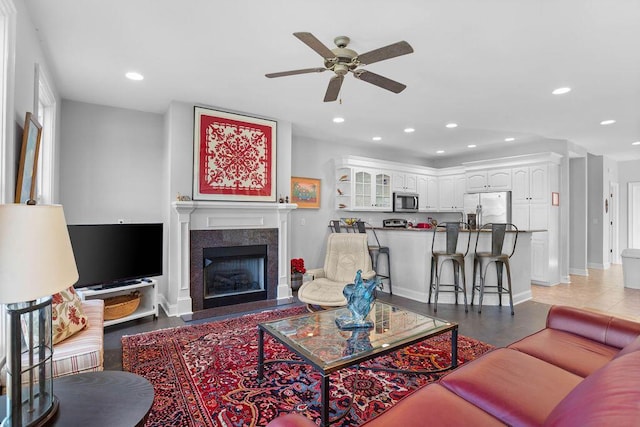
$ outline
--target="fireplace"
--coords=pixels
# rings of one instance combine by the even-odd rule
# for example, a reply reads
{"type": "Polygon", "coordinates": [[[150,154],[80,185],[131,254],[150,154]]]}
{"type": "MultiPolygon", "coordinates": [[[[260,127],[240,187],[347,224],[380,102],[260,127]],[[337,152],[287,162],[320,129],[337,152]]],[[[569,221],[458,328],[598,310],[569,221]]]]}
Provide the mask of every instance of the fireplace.
{"type": "Polygon", "coordinates": [[[206,309],[263,300],[276,300],[278,290],[278,245],[279,233],[278,229],[263,229],[190,230],[190,270],[191,275],[190,290],[194,312],[206,309]]]}
{"type": "Polygon", "coordinates": [[[204,308],[210,308],[247,302],[258,301],[267,299],[266,283],[267,279],[267,245],[250,245],[246,246],[230,246],[203,248],[203,264],[204,308]]]}

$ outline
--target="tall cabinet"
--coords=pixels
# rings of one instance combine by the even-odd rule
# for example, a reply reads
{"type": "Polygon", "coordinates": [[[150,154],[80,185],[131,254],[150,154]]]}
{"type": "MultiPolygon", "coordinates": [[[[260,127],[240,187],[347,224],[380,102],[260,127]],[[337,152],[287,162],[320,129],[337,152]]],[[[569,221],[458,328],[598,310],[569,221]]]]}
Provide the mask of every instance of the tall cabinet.
{"type": "Polygon", "coordinates": [[[551,199],[551,195],[549,177],[549,169],[554,167],[545,163],[532,166],[525,166],[517,167],[512,169],[512,220],[519,227],[530,230],[534,230],[547,229],[549,217],[549,206],[551,199]]]}
{"type": "Polygon", "coordinates": [[[468,168],[467,175],[467,191],[511,190],[512,212],[512,222],[521,230],[532,231],[531,244],[531,278],[533,283],[550,286],[560,283],[560,247],[559,243],[560,227],[559,207],[552,204],[552,193],[560,191],[559,165],[562,157],[555,153],[541,153],[486,161],[464,163],[468,168]]]}
{"type": "Polygon", "coordinates": [[[552,162],[545,162],[539,164],[518,166],[512,169],[512,222],[520,229],[533,230],[545,230],[532,233],[531,253],[532,259],[531,271],[532,282],[541,285],[553,285],[559,283],[560,279],[559,262],[559,208],[552,205],[552,192],[559,192],[559,165],[552,162]]]}

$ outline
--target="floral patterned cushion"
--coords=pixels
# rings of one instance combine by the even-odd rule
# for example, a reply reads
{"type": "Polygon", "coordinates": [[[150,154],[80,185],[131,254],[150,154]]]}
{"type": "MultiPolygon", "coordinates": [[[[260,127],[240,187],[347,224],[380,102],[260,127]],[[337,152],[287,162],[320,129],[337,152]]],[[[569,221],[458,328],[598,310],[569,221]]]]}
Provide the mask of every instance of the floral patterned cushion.
{"type": "Polygon", "coordinates": [[[53,344],[60,342],[86,327],[88,323],[88,319],[83,310],[81,301],[79,297],[72,286],[65,290],[52,296],[52,322],[53,344]]]}

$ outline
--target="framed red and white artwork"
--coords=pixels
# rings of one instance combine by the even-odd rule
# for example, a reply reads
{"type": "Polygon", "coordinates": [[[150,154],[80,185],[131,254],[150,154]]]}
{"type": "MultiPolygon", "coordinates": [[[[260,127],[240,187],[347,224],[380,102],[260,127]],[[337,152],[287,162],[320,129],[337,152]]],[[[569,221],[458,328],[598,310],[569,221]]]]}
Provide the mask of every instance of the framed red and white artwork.
{"type": "Polygon", "coordinates": [[[276,122],[272,121],[199,107],[194,108],[194,165],[193,200],[244,201],[276,201],[276,122]]]}

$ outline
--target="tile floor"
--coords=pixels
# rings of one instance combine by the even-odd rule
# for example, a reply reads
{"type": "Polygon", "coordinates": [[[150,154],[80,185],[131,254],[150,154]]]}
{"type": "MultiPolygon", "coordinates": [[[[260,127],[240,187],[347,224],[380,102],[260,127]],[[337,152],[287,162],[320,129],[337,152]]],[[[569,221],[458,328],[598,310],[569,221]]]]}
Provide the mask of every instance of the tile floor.
{"type": "Polygon", "coordinates": [[[552,287],[538,286],[532,286],[533,300],[540,303],[549,304],[560,304],[597,310],[640,321],[640,289],[631,289],[623,286],[623,274],[621,265],[617,264],[606,270],[589,269],[589,276],[570,275],[571,284],[560,284],[552,287]]]}

